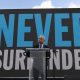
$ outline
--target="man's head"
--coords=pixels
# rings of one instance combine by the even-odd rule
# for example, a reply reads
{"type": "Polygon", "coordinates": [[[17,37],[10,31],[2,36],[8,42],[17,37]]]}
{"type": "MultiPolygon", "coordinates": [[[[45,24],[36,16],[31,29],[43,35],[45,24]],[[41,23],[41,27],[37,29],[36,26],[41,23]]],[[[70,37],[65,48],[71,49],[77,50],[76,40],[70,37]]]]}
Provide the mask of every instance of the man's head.
{"type": "Polygon", "coordinates": [[[42,44],[44,44],[45,40],[45,39],[44,35],[40,35],[39,39],[39,43],[42,44]]]}

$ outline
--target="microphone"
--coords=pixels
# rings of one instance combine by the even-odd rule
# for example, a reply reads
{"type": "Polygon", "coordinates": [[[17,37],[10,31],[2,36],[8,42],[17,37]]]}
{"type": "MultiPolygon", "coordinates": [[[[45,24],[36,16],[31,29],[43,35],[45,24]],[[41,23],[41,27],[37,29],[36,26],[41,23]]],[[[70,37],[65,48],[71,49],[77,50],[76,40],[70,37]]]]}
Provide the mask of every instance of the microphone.
{"type": "Polygon", "coordinates": [[[22,54],[25,56],[30,57],[30,53],[31,52],[27,51],[22,54]]]}

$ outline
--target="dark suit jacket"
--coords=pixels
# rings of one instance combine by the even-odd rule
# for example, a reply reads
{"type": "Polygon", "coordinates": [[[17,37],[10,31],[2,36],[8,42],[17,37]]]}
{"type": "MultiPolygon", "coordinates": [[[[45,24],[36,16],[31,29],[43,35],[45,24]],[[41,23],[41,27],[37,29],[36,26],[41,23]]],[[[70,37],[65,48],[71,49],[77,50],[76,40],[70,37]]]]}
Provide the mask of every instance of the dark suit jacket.
{"type": "MultiPolygon", "coordinates": [[[[38,44],[33,47],[35,48],[39,48],[39,44],[38,44]]],[[[43,45],[43,48],[50,48],[46,45],[43,45]]]]}

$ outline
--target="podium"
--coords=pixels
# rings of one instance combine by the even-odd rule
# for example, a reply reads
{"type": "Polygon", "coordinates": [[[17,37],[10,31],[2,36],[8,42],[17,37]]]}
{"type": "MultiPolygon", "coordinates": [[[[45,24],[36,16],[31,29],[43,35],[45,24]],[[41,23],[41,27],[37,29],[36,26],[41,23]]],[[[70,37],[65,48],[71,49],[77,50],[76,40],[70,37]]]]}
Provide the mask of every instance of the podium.
{"type": "Polygon", "coordinates": [[[51,50],[48,48],[26,48],[27,52],[28,50],[30,54],[30,66],[31,64],[29,71],[29,80],[46,80],[46,61],[47,55],[46,57],[46,52],[49,52],[51,50]]]}

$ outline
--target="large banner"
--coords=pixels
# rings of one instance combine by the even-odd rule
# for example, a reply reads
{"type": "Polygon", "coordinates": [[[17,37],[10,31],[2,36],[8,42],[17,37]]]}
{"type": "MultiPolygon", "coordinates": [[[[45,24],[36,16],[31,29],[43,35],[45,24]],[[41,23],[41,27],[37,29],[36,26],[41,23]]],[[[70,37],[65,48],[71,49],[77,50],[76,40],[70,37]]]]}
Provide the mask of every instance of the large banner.
{"type": "Polygon", "coordinates": [[[50,53],[51,53],[51,57],[49,60],[49,64],[47,68],[47,77],[63,77],[67,75],[79,75],[80,73],[80,9],[35,9],[24,9],[26,10],[20,9],[21,10],[14,9],[16,10],[0,10],[0,77],[29,77],[29,69],[31,65],[30,64],[30,58],[23,55],[23,54],[26,50],[26,48],[28,48],[32,47],[38,43],[38,38],[40,35],[44,35],[46,40],[45,39],[45,44],[49,46],[51,48],[50,53]],[[56,53],[55,53],[51,50],[53,49],[57,51],[56,53]]]}

